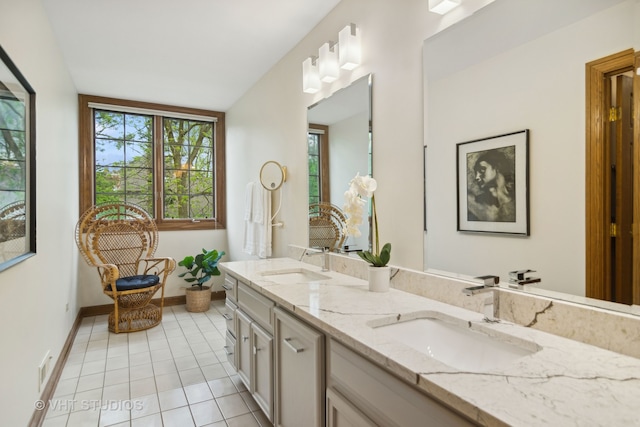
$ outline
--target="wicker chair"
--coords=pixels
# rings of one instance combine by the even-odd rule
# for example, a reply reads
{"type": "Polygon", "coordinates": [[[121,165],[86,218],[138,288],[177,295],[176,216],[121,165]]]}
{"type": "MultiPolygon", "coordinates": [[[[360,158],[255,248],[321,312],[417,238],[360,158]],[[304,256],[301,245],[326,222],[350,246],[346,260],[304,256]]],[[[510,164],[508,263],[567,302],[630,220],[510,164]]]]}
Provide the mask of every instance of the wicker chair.
{"type": "Polygon", "coordinates": [[[0,263],[25,253],[26,222],[25,201],[17,201],[0,208],[0,263]]]}
{"type": "Polygon", "coordinates": [[[175,260],[168,257],[153,257],[158,243],[158,231],[154,220],[138,206],[125,203],[94,205],[82,215],[76,226],[76,242],[87,263],[97,268],[104,293],[114,300],[114,310],[110,314],[108,320],[109,330],[114,333],[139,331],[156,326],[162,319],[164,287],[168,275],[172,273],[176,265],[175,260]],[[158,290],[162,290],[159,305],[152,304],[151,299],[158,290]]]}
{"type": "Polygon", "coordinates": [[[336,206],[326,202],[322,202],[309,205],[309,247],[316,247],[327,248],[331,251],[340,249],[345,239],[344,229],[346,222],[346,218],[342,211],[336,206]]]}

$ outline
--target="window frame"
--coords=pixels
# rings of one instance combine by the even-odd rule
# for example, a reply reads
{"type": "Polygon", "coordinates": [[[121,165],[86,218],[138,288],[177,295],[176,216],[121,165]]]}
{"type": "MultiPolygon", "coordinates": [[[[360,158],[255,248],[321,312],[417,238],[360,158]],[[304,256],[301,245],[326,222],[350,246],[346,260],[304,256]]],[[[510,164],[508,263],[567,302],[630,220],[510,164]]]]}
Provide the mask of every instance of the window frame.
{"type": "Polygon", "coordinates": [[[315,124],[308,124],[308,133],[312,133],[320,135],[319,140],[318,152],[319,158],[319,168],[320,188],[319,194],[320,202],[329,202],[330,197],[329,158],[329,127],[325,125],[315,124]]]}
{"type": "Polygon", "coordinates": [[[95,177],[94,128],[93,109],[90,104],[106,104],[114,106],[121,106],[125,111],[128,107],[152,111],[154,136],[153,140],[154,152],[153,164],[154,202],[154,212],[149,213],[154,217],[159,230],[199,230],[222,229],[226,228],[226,199],[225,144],[225,113],[207,110],[97,96],[80,94],[79,99],[79,211],[80,215],[95,204],[95,177]],[[209,117],[213,118],[215,122],[214,139],[214,164],[215,218],[207,219],[163,219],[164,209],[164,192],[163,179],[164,175],[163,118],[181,118],[180,115],[189,115],[209,117]],[[172,112],[179,117],[171,117],[172,112]],[[167,113],[163,115],[158,112],[167,113]]]}

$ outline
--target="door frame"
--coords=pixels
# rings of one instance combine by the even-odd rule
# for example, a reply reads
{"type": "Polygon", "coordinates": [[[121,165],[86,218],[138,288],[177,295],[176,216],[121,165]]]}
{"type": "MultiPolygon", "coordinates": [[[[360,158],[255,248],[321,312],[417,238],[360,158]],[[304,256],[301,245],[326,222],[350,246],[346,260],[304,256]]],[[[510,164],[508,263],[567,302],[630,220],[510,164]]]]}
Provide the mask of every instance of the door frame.
{"type": "MultiPolygon", "coordinates": [[[[585,155],[586,165],[585,175],[586,179],[585,239],[586,247],[586,297],[607,300],[611,299],[609,271],[611,271],[610,255],[611,250],[610,227],[610,188],[609,175],[605,173],[605,165],[610,164],[610,153],[603,141],[608,128],[608,116],[606,96],[608,90],[604,83],[607,74],[634,69],[633,91],[640,95],[640,78],[635,71],[640,65],[640,54],[636,54],[632,48],[621,52],[590,62],[586,64],[586,151],[585,155]]],[[[640,189],[640,149],[638,142],[640,138],[640,96],[636,96],[633,101],[634,147],[633,151],[634,177],[634,188],[640,189]]],[[[633,266],[640,266],[640,242],[638,238],[638,223],[634,220],[633,229],[633,266]]],[[[633,304],[640,304],[640,273],[638,268],[633,269],[633,304]]],[[[634,201],[634,218],[640,218],[640,200],[636,197],[634,201]]]]}

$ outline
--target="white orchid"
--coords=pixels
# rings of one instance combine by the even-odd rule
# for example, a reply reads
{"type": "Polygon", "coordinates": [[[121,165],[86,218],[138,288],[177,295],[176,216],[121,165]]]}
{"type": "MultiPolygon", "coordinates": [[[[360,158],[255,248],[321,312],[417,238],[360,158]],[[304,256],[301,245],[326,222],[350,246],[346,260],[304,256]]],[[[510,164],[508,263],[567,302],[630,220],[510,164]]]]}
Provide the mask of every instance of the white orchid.
{"type": "Polygon", "coordinates": [[[360,176],[359,173],[350,181],[349,189],[344,193],[345,203],[343,209],[347,217],[346,224],[343,231],[348,236],[360,237],[361,233],[358,227],[363,223],[364,209],[366,202],[364,198],[371,198],[372,208],[372,215],[374,227],[375,239],[375,255],[368,251],[358,252],[359,256],[366,261],[377,267],[386,266],[390,258],[391,245],[386,243],[380,251],[379,247],[378,226],[374,193],[377,188],[377,181],[373,178],[369,176],[360,176]]]}

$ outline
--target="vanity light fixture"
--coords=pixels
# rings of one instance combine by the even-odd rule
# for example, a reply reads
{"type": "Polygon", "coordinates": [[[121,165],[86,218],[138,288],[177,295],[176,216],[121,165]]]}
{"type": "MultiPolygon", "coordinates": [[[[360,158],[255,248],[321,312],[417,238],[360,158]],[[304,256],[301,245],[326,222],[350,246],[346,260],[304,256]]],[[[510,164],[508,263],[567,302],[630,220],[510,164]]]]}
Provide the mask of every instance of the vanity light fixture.
{"type": "Polygon", "coordinates": [[[352,70],[361,64],[361,53],[360,30],[355,24],[351,23],[342,29],[339,33],[339,64],[342,69],[352,70]]]}
{"type": "Polygon", "coordinates": [[[447,13],[456,7],[460,5],[461,0],[429,0],[429,11],[442,15],[447,13]]]}
{"type": "Polygon", "coordinates": [[[319,50],[319,57],[318,61],[319,77],[322,82],[330,83],[334,81],[338,78],[339,72],[337,49],[336,43],[332,42],[327,42],[322,45],[319,50]]]}
{"type": "Polygon", "coordinates": [[[303,61],[303,92],[312,94],[318,92],[320,89],[321,83],[319,75],[317,61],[317,57],[311,56],[303,61]]]}

